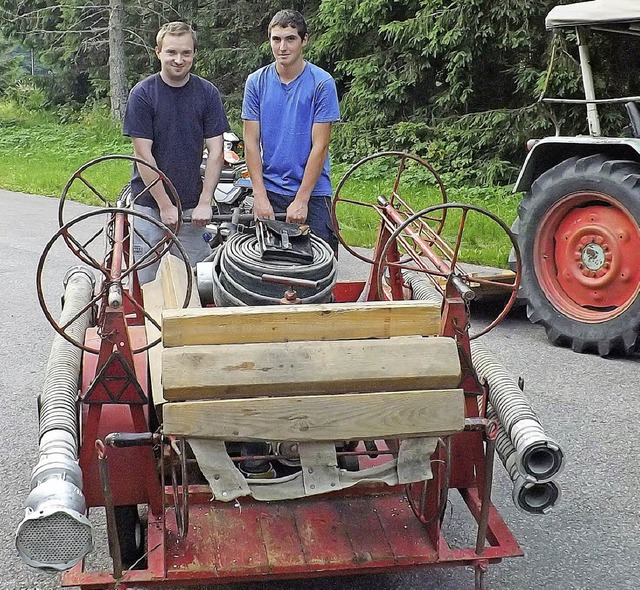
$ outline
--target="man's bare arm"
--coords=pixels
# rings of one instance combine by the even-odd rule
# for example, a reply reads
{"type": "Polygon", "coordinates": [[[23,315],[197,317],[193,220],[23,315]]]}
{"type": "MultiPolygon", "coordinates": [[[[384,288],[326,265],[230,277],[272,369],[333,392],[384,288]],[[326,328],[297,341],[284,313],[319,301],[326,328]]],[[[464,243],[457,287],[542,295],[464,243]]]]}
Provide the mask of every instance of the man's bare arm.
{"type": "MultiPolygon", "coordinates": [[[[149,191],[158,205],[162,222],[171,228],[177,224],[178,216],[178,209],[171,201],[164,187],[163,183],[158,181],[149,191]]],[[[152,152],[153,141],[149,139],[139,138],[133,137],[132,142],[135,156],[146,161],[153,166],[158,167],[152,152]]],[[[150,185],[158,179],[156,173],[146,166],[137,164],[140,175],[145,185],[150,185]]]]}
{"type": "Polygon", "coordinates": [[[197,226],[203,227],[211,220],[212,212],[211,203],[215,188],[219,180],[220,174],[224,163],[223,152],[223,136],[219,135],[214,137],[205,139],[208,152],[207,162],[205,168],[203,183],[203,187],[197,205],[192,212],[191,217],[192,223],[197,226]]]}
{"type": "Polygon", "coordinates": [[[274,219],[274,214],[273,209],[268,199],[262,173],[262,159],[260,151],[260,125],[259,121],[251,121],[245,120],[243,128],[243,137],[245,152],[245,157],[249,173],[251,179],[254,199],[254,218],[261,218],[274,219]]]}
{"type": "Polygon", "coordinates": [[[305,169],[300,187],[293,202],[289,206],[287,210],[287,221],[298,223],[303,223],[307,220],[308,212],[308,205],[311,194],[322,172],[325,160],[328,154],[330,137],[332,123],[315,123],[312,127],[312,148],[305,169]]]}

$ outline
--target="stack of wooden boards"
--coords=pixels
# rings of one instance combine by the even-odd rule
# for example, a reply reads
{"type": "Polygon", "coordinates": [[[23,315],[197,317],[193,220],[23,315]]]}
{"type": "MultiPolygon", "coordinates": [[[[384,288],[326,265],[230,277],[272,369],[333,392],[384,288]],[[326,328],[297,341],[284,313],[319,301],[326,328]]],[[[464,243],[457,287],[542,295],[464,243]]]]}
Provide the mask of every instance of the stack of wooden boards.
{"type": "Polygon", "coordinates": [[[156,403],[163,404],[163,430],[167,435],[234,440],[329,441],[444,435],[462,430],[464,421],[463,392],[458,388],[461,375],[457,346],[451,338],[437,337],[440,327],[440,311],[437,305],[419,301],[322,304],[258,307],[200,308],[194,297],[190,308],[175,309],[182,305],[185,281],[179,265],[163,264],[161,278],[145,287],[145,309],[155,317],[161,309],[162,345],[154,353],[150,363],[156,403]]]}

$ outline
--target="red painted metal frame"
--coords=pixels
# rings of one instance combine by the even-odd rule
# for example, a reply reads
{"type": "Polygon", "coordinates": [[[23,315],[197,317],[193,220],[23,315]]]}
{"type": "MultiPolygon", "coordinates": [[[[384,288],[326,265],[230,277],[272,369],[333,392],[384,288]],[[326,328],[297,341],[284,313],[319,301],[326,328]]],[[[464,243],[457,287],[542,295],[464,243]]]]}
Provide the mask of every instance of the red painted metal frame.
{"type": "MultiPolygon", "coordinates": [[[[487,564],[523,554],[519,545],[491,502],[486,513],[486,541],[467,549],[449,546],[438,514],[444,487],[459,493],[479,527],[483,519],[483,500],[488,458],[485,432],[474,430],[450,436],[450,473],[443,468],[444,449],[441,444],[432,459],[434,477],[425,484],[425,510],[416,518],[406,493],[422,492],[421,483],[406,487],[357,487],[337,493],[282,502],[258,502],[246,497],[234,503],[212,502],[209,487],[189,485],[189,532],[183,540],[178,533],[172,488],[160,481],[151,447],[108,450],[110,483],[115,504],[144,504],[148,506],[147,569],[126,571],[118,581],[107,571],[86,571],[84,561],[63,575],[62,582],[65,587],[76,586],[83,590],[154,588],[227,583],[256,580],[313,577],[382,572],[426,566],[472,565],[484,572],[487,564]]],[[[88,341],[101,340],[100,355],[85,354],[82,390],[83,426],[80,458],[88,506],[103,506],[93,442],[111,432],[149,432],[152,403],[147,404],[148,388],[146,353],[130,354],[144,342],[144,327],[128,325],[126,311],[103,313],[104,326],[87,334],[88,341]]],[[[467,418],[477,418],[485,404],[486,391],[478,381],[471,365],[466,304],[451,285],[446,288],[441,334],[457,339],[463,374],[461,386],[465,393],[465,411],[467,418]]],[[[337,302],[354,301],[364,292],[368,300],[380,298],[374,281],[380,264],[374,264],[368,282],[339,283],[334,291],[337,302]]],[[[379,257],[389,235],[387,224],[382,223],[374,253],[379,257]]],[[[400,276],[392,277],[391,292],[400,299],[404,290],[400,276]]]]}

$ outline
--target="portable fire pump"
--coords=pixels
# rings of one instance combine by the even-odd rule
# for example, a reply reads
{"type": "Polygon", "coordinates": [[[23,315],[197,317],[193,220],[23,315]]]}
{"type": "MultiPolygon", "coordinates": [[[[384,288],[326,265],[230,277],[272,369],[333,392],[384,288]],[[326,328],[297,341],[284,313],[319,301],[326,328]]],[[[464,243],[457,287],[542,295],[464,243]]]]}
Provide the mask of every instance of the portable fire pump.
{"type": "Polygon", "coordinates": [[[523,552],[491,501],[495,453],[512,478],[514,503],[527,513],[544,514],[558,501],[563,454],[558,444],[546,434],[520,387],[478,338],[497,324],[513,304],[519,285],[518,245],[507,226],[491,213],[473,206],[447,202],[445,189],[433,168],[416,156],[388,151],[365,159],[349,170],[337,188],[333,214],[342,247],[371,266],[367,280],[337,281],[337,261],[331,248],[302,227],[274,226],[261,240],[252,221],[238,214],[213,219],[224,225],[224,238],[194,273],[175,234],[163,224],[104,194],[88,179],[91,168],[118,159],[154,170],[157,182],[164,182],[176,206],[181,204],[168,178],[144,161],[123,156],[100,157],[79,169],[67,183],[59,203],[59,229],[45,247],[37,271],[38,294],[44,313],[56,331],[39,402],[39,460],[33,471],[25,515],[16,532],[16,546],[26,565],[46,571],[63,571],[62,585],[84,590],[169,587],[380,572],[426,566],[474,566],[476,588],[481,589],[488,565],[523,552]],[[488,278],[470,272],[462,262],[466,226],[477,217],[505,234],[516,254],[516,272],[488,278]],[[367,199],[350,197],[346,188],[367,163],[391,162],[394,172],[390,190],[367,199]],[[432,175],[441,201],[415,212],[402,194],[408,169],[432,175]],[[379,221],[373,253],[349,245],[343,233],[351,218],[344,211],[364,212],[379,221]],[[482,287],[506,292],[506,305],[494,320],[471,327],[470,304],[482,287]],[[475,524],[467,547],[448,539],[447,506],[454,496],[475,524]],[[67,220],[66,196],[78,184],[101,198],[105,206],[67,220]],[[159,226],[163,236],[141,259],[134,260],[131,243],[141,221],[159,226]],[[65,274],[63,303],[46,294],[46,269],[60,265],[63,250],[74,263],[65,274]],[[112,565],[92,569],[89,558],[103,517],[112,565]],[[157,280],[140,287],[136,271],[161,261],[157,280]],[[307,258],[297,258],[298,241],[305,239],[307,258]],[[455,220],[450,242],[443,237],[449,221],[455,220]]]}

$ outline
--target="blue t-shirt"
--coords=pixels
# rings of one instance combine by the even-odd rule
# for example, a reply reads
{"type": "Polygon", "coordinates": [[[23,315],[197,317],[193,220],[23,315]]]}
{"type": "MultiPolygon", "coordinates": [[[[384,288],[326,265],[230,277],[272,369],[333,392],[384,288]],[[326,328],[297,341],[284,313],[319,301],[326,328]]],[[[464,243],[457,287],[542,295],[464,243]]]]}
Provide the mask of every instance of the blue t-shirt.
{"type": "MultiPolygon", "coordinates": [[[[171,180],[177,191],[184,209],[191,208],[197,205],[202,188],[200,169],[205,139],[215,137],[230,129],[220,95],[216,87],[208,81],[191,73],[187,83],[181,87],[173,87],[166,84],[158,73],[148,77],[137,84],[130,92],[123,125],[123,135],[153,140],[152,153],[160,170],[171,180]]],[[[144,184],[135,166],[132,181],[132,192],[135,196],[143,190],[144,184]]],[[[157,207],[157,203],[147,191],[135,202],[146,206],[157,207]]]]}
{"type": "MultiPolygon", "coordinates": [[[[305,67],[299,76],[287,85],[281,82],[273,63],[251,74],[247,79],[243,101],[242,116],[244,120],[259,121],[262,153],[264,183],[266,190],[294,197],[300,186],[312,145],[312,127],[314,123],[334,122],[340,120],[340,115],[335,82],[329,73],[306,61],[305,67]]],[[[332,192],[329,171],[329,158],[327,157],[321,174],[311,196],[329,196],[332,192]]]]}

